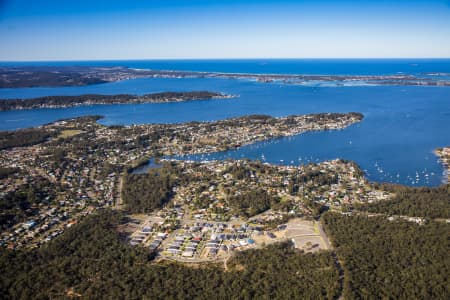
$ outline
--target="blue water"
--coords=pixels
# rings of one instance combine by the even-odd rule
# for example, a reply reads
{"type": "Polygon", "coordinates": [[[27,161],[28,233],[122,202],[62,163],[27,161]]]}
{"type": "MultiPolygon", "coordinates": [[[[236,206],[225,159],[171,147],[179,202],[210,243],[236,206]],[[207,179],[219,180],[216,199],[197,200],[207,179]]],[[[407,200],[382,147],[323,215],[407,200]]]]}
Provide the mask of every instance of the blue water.
{"type": "MultiPolygon", "coordinates": [[[[141,79],[81,87],[6,89],[0,89],[0,98],[25,98],[49,95],[73,95],[91,93],[113,94],[118,93],[140,94],[163,91],[208,90],[240,95],[240,98],[177,103],[85,106],[65,109],[47,109],[1,112],[0,117],[0,129],[14,129],[39,125],[63,118],[100,113],[106,117],[99,122],[106,125],[117,124],[167,123],[183,122],[194,120],[209,121],[250,114],[268,114],[276,116],[322,112],[344,112],[353,111],[362,112],[365,116],[363,121],[344,130],[312,133],[255,144],[232,151],[204,156],[187,157],[198,159],[248,158],[283,164],[299,164],[337,158],[353,160],[366,170],[370,180],[396,182],[411,185],[437,185],[441,183],[443,169],[432,152],[435,148],[450,145],[450,87],[379,86],[341,87],[313,87],[285,85],[275,83],[267,84],[244,80],[192,79],[141,79]]],[[[256,60],[244,61],[168,61],[122,62],[131,67],[189,70],[228,72],[269,73],[368,74],[394,74],[401,71],[410,74],[425,72],[450,72],[450,60],[422,60],[362,61],[358,60],[344,61],[270,61],[266,64],[256,60]]],[[[107,64],[114,62],[91,62],[92,65],[107,64]]]]}
{"type": "Polygon", "coordinates": [[[429,72],[441,72],[448,73],[450,69],[450,59],[234,59],[226,60],[214,59],[198,60],[195,59],[191,60],[125,60],[80,61],[44,62],[0,62],[0,66],[22,66],[26,65],[43,66],[124,66],[132,68],[145,69],[170,70],[240,73],[281,74],[352,75],[390,75],[402,73],[417,75],[429,72]]]}

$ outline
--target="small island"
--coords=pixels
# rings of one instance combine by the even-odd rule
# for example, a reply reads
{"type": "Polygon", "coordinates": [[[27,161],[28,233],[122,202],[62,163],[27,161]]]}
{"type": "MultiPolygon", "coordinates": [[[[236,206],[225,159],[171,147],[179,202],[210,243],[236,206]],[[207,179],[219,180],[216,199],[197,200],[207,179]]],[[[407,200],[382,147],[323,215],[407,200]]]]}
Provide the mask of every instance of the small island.
{"type": "Polygon", "coordinates": [[[226,99],[234,97],[234,96],[219,93],[204,91],[195,91],[191,92],[166,92],[141,95],[121,94],[111,95],[89,94],[74,96],[49,96],[27,99],[0,100],[0,111],[31,109],[48,108],[64,108],[85,105],[127,104],[155,103],[178,102],[217,99],[226,99]]]}

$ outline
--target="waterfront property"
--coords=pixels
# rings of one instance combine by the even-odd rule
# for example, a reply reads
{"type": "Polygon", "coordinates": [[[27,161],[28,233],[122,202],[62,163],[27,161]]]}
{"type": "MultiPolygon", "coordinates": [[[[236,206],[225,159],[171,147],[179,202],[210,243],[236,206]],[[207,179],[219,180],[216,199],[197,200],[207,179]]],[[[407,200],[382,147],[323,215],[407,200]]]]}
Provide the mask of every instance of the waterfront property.
{"type": "MultiPolygon", "coordinates": [[[[322,114],[276,118],[265,116],[253,116],[208,123],[192,123],[169,125],[157,124],[121,127],[106,127],[96,123],[97,117],[87,117],[63,120],[34,129],[4,134],[1,143],[0,159],[5,176],[0,179],[1,197],[11,203],[22,201],[23,206],[10,206],[6,212],[1,244],[10,248],[23,247],[35,247],[53,239],[84,216],[102,207],[120,205],[123,183],[122,176],[132,167],[150,156],[207,152],[223,150],[230,145],[242,145],[265,139],[327,128],[342,128],[361,120],[362,115],[354,113],[347,114],[322,114]]],[[[144,233],[133,238],[133,244],[141,244],[147,235],[144,233]]]]}
{"type": "MultiPolygon", "coordinates": [[[[0,129],[15,129],[45,124],[61,118],[71,118],[83,115],[105,115],[99,122],[106,125],[125,125],[155,123],[176,123],[217,120],[251,114],[266,114],[281,116],[329,111],[362,111],[366,117],[362,123],[342,131],[324,132],[292,137],[220,154],[211,158],[221,159],[225,157],[259,159],[265,158],[267,162],[293,165],[341,158],[356,161],[366,173],[370,180],[418,186],[435,186],[441,184],[443,168],[434,155],[432,150],[447,145],[450,137],[447,129],[449,88],[443,87],[399,86],[326,86],[320,85],[300,86],[273,82],[265,84],[246,80],[211,78],[146,78],[121,81],[99,85],[72,87],[5,89],[0,90],[0,98],[32,98],[51,95],[108,94],[128,93],[139,95],[164,91],[189,91],[210,90],[240,97],[229,101],[217,101],[213,100],[172,103],[158,103],[115,105],[95,105],[66,108],[25,110],[1,112],[0,129]],[[416,181],[416,171],[419,176],[416,181]]],[[[342,63],[332,72],[349,72],[354,75],[364,69],[364,74],[388,74],[382,72],[396,72],[394,68],[379,68],[378,63],[364,68],[356,68],[359,63],[346,62],[357,69],[342,69],[342,63]]],[[[432,73],[434,67],[440,67],[445,74],[446,63],[427,65],[421,61],[424,73],[432,73]]],[[[395,62],[395,66],[401,65],[407,74],[414,73],[414,68],[402,61],[395,62]]],[[[198,62],[200,67],[211,68],[212,62],[198,62]]],[[[303,70],[303,63],[294,61],[289,64],[298,67],[303,70]]],[[[437,73],[433,75],[438,79],[444,76],[437,73]]],[[[148,61],[141,69],[152,64],[148,61]]],[[[246,67],[237,63],[236,68],[246,67]]],[[[279,62],[272,62],[276,68],[279,62]]],[[[315,70],[307,64],[310,71],[315,70]]],[[[248,71],[255,72],[255,68],[248,71]]]]}

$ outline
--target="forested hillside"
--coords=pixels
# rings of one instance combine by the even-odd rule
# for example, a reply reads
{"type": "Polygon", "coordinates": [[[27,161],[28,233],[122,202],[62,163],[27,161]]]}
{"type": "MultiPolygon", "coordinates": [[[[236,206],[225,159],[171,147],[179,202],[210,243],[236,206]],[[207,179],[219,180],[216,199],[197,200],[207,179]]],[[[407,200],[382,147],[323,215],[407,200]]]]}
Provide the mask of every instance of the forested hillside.
{"type": "Polygon", "coordinates": [[[450,218],[450,185],[443,185],[439,187],[423,187],[417,188],[405,186],[385,184],[380,186],[381,188],[390,192],[395,193],[395,197],[389,201],[382,201],[371,204],[368,204],[357,206],[357,209],[373,213],[380,213],[394,215],[400,215],[417,217],[438,218],[450,218]]]}
{"type": "Polygon", "coordinates": [[[412,222],[402,221],[387,221],[385,217],[346,216],[335,213],[326,213],[322,218],[343,267],[345,276],[343,294],[345,299],[447,299],[450,294],[450,258],[449,254],[450,246],[450,224],[434,222],[424,225],[418,225],[412,222]]]}
{"type": "Polygon", "coordinates": [[[153,263],[149,252],[143,248],[130,246],[120,239],[115,227],[124,221],[122,214],[106,210],[96,215],[87,217],[82,223],[69,229],[61,236],[40,249],[29,251],[13,251],[0,249],[0,293],[3,299],[46,299],[72,297],[81,297],[87,299],[320,299],[331,299],[339,295],[338,272],[330,252],[324,252],[316,254],[305,254],[295,249],[288,243],[276,244],[261,250],[254,250],[240,253],[228,262],[228,271],[223,270],[223,263],[217,266],[207,265],[197,268],[188,267],[172,263],[153,263]]]}

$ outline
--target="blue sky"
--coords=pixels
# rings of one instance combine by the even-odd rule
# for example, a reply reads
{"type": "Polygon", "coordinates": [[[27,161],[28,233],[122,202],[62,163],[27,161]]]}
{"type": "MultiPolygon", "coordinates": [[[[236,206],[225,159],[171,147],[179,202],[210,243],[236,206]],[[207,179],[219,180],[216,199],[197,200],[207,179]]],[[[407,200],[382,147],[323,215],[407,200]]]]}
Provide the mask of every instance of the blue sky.
{"type": "Polygon", "coordinates": [[[193,0],[175,1],[169,0],[144,1],[46,0],[18,0],[14,1],[0,0],[0,60],[61,60],[183,58],[333,58],[450,57],[450,1],[417,0],[401,1],[282,1],[236,1],[193,0]]]}

